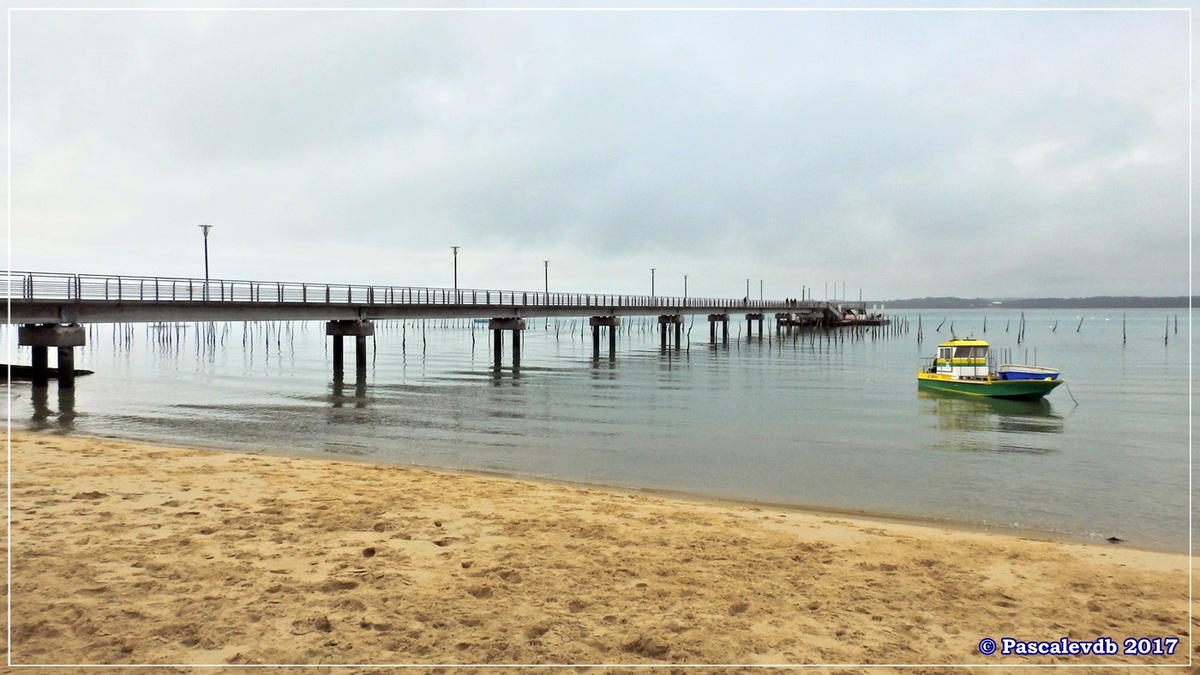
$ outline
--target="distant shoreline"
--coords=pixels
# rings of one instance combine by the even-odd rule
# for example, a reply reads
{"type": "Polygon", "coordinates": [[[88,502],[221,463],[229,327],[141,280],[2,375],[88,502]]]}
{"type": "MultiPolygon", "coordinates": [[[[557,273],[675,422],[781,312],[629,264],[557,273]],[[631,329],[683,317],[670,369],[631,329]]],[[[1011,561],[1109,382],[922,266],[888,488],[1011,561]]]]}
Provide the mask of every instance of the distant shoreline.
{"type": "MultiPolygon", "coordinates": [[[[881,304],[890,309],[1105,309],[1189,309],[1189,296],[1159,297],[1127,296],[1101,296],[1062,298],[966,298],[947,296],[879,301],[869,301],[868,304],[881,304]]],[[[1192,304],[1199,304],[1200,296],[1191,296],[1192,304]]]]}

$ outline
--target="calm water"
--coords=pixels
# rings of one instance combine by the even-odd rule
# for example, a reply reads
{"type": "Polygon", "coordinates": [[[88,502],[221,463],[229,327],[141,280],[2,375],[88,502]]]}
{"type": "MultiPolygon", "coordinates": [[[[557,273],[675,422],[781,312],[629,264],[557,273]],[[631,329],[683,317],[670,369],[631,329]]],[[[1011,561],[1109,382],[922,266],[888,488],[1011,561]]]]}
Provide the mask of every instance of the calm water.
{"type": "MultiPolygon", "coordinates": [[[[1025,342],[1016,345],[1020,311],[989,311],[983,311],[900,312],[909,332],[886,337],[810,334],[746,343],[744,324],[732,323],[729,347],[710,347],[705,317],[689,318],[690,347],[660,354],[654,319],[629,319],[620,334],[616,360],[608,360],[606,335],[600,361],[593,362],[586,320],[529,320],[520,370],[493,371],[487,327],[467,321],[378,322],[366,380],[355,381],[352,341],[347,341],[345,382],[333,382],[329,343],[322,323],[218,324],[208,338],[204,326],[92,326],[75,366],[97,371],[79,380],[73,398],[60,396],[55,382],[39,395],[24,381],[9,386],[12,427],[220,447],[308,451],[377,462],[502,472],[638,488],[664,488],[711,496],[1000,527],[1071,538],[1119,537],[1135,545],[1186,551],[1189,525],[1189,342],[1186,310],[1155,310],[1126,311],[1127,344],[1122,345],[1122,313],[1069,310],[1026,311],[1025,342]],[[1039,404],[996,402],[917,393],[914,371],[951,332],[974,336],[1013,350],[1015,359],[1061,367],[1068,383],[1039,404]],[[925,341],[916,341],[919,313],[925,341]]],[[[15,348],[15,329],[1,332],[14,363],[29,364],[29,350],[15,348]]]]}

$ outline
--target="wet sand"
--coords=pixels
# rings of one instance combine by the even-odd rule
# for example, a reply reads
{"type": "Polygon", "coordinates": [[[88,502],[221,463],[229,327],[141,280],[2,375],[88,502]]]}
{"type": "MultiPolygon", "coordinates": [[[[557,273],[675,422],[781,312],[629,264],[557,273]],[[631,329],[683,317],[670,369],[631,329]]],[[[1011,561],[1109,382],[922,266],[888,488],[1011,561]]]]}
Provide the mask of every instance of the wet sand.
{"type": "Polygon", "coordinates": [[[11,659],[14,664],[176,664],[273,664],[362,664],[345,672],[378,672],[371,664],[1186,664],[1190,658],[1188,555],[1083,544],[530,481],[308,458],[160,447],[102,439],[18,433],[11,437],[11,659]],[[1005,656],[980,654],[981,638],[1031,640],[1112,638],[1121,648],[1125,637],[1180,638],[1173,655],[1005,656]]]}

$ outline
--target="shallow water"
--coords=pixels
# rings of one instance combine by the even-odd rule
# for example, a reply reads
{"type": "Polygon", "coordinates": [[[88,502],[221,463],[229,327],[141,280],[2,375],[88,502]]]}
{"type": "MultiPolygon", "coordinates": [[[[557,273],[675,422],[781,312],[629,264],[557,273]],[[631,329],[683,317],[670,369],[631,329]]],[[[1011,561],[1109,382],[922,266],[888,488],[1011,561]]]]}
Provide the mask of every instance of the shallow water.
{"type": "MultiPolygon", "coordinates": [[[[514,373],[509,352],[494,371],[487,326],[468,321],[378,322],[365,379],[354,377],[352,341],[348,340],[344,381],[333,381],[330,348],[321,323],[91,326],[75,365],[97,373],[80,379],[73,394],[13,382],[9,390],[13,428],[54,430],[192,445],[309,451],[370,461],[490,471],[617,486],[676,490],[716,497],[900,516],[1098,540],[1114,536],[1140,546],[1187,551],[1189,517],[1189,356],[1186,312],[1155,310],[1129,310],[1122,345],[1122,312],[1025,311],[1025,341],[1017,346],[1020,311],[901,312],[892,331],[805,333],[746,342],[744,324],[732,323],[729,346],[709,346],[706,317],[688,317],[684,349],[661,352],[654,319],[629,319],[621,329],[616,358],[608,359],[605,337],[600,360],[593,361],[587,320],[530,320],[524,335],[521,369],[514,373]],[[953,331],[1012,349],[1015,359],[1060,367],[1068,384],[1038,403],[992,401],[917,392],[914,372],[953,331]]],[[[15,330],[4,328],[14,363],[29,364],[29,351],[13,347],[15,330]]]]}

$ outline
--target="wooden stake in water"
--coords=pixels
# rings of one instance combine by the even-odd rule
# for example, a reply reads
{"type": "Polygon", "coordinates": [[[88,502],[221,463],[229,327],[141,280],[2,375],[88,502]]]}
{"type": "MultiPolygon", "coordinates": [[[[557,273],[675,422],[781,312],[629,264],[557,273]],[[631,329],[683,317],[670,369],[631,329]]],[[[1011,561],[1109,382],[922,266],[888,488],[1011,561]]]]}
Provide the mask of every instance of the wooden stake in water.
{"type": "Polygon", "coordinates": [[[1126,316],[1123,312],[1122,321],[1122,335],[1123,337],[1122,344],[1125,345],[1127,341],[1126,326],[1126,316]]]}
{"type": "Polygon", "coordinates": [[[1079,333],[1083,322],[1085,318],[1081,316],[1080,319],[1079,323],[1077,327],[1077,331],[1075,332],[1079,333]]]}

